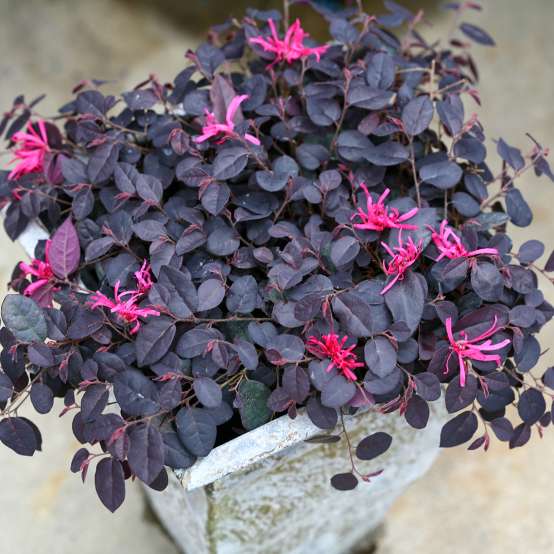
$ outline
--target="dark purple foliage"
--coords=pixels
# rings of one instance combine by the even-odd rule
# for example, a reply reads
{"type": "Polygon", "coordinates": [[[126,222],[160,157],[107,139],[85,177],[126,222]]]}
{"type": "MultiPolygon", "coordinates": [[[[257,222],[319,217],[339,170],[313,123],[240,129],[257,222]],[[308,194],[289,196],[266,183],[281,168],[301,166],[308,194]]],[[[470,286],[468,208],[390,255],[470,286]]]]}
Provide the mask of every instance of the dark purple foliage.
{"type": "MultiPolygon", "coordinates": [[[[463,109],[479,99],[470,42],[491,46],[495,41],[475,24],[461,23],[458,36],[443,47],[428,43],[417,30],[420,17],[390,1],[387,13],[374,19],[354,9],[327,15],[333,42],[320,48],[299,44],[289,61],[259,46],[269,33],[266,18],[255,15],[219,28],[187,59],[192,63],[169,84],[152,77],[119,97],[102,94],[98,82],[82,83],[57,117],[44,123],[20,96],[1,122],[0,129],[16,157],[12,170],[0,172],[0,193],[6,233],[15,241],[31,220],[45,227],[52,239],[38,243],[33,262],[18,264],[1,311],[0,441],[20,455],[33,455],[42,446],[36,425],[16,413],[27,394],[38,413],[49,412],[55,398],[64,398],[63,414],[71,413],[74,433],[81,445],[70,466],[85,479],[93,461],[97,494],[108,509],[115,511],[125,498],[125,478],[136,477],[157,491],[167,486],[167,468],[187,468],[218,445],[286,413],[293,417],[303,408],[317,428],[331,430],[347,415],[364,408],[401,414],[413,429],[426,427],[435,401],[445,402],[450,418],[440,433],[443,448],[470,442],[469,449],[488,448],[490,431],[513,448],[527,443],[534,429],[541,433],[553,416],[544,399],[554,386],[554,370],[533,377],[542,350],[535,336],[554,313],[538,287],[537,271],[552,279],[554,252],[541,264],[546,247],[535,239],[513,246],[506,225],[528,226],[533,216],[517,180],[528,168],[553,180],[545,149],[533,139],[527,154],[498,138],[493,172],[481,122],[463,109]],[[404,24],[409,35],[397,39],[390,30],[404,24]],[[505,415],[512,404],[520,419],[512,423],[505,415]],[[41,137],[29,142],[27,132],[41,137]]],[[[387,451],[393,438],[379,431],[363,439],[355,450],[358,459],[370,460],[387,451]]],[[[361,474],[352,461],[352,469],[331,478],[333,487],[346,491],[380,473],[361,474]]],[[[311,442],[335,442],[340,434],[314,436],[311,442]]],[[[474,3],[453,3],[450,9],[476,8],[474,3]]]]}

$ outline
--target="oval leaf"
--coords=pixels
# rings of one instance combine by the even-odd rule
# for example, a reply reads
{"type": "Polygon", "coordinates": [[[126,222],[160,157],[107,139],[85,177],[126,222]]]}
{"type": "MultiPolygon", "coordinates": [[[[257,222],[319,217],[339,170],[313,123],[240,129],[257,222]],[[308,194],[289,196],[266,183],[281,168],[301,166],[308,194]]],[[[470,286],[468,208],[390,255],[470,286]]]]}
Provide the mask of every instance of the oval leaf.
{"type": "Polygon", "coordinates": [[[392,436],[384,432],[377,432],[362,439],[356,449],[356,456],[362,460],[371,460],[381,455],[388,450],[392,442],[392,436]]]}
{"type": "Polygon", "coordinates": [[[47,324],[43,313],[41,309],[35,301],[25,296],[15,294],[11,294],[6,296],[2,304],[1,313],[2,319],[5,325],[19,341],[26,342],[43,342],[47,336],[47,324]]]}
{"type": "Polygon", "coordinates": [[[121,462],[110,458],[104,458],[99,463],[96,469],[95,478],[95,487],[98,495],[103,504],[113,513],[121,505],[125,498],[125,484],[123,468],[121,462]]]}
{"type": "Polygon", "coordinates": [[[478,427],[478,420],[476,414],[470,411],[467,411],[459,414],[444,425],[441,431],[440,442],[440,446],[444,448],[457,446],[466,442],[474,435],[478,427]]]}
{"type": "Polygon", "coordinates": [[[186,449],[196,456],[200,457],[207,456],[212,449],[215,443],[217,432],[216,425],[211,415],[205,410],[201,408],[182,408],[177,414],[175,422],[178,435],[186,449]]]}
{"type": "Polygon", "coordinates": [[[49,248],[48,255],[50,265],[55,275],[64,280],[78,268],[80,259],[80,244],[77,232],[70,218],[67,218],[57,230],[52,237],[49,248]]]}

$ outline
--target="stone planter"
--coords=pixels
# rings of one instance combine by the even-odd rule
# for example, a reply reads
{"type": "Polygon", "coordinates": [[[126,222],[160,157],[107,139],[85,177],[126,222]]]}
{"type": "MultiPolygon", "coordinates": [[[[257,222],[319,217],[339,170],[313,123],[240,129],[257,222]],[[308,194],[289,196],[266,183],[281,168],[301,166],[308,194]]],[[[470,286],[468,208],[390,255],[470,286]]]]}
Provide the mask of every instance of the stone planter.
{"type": "Polygon", "coordinates": [[[48,232],[36,223],[34,222],[28,224],[25,230],[20,235],[17,240],[17,241],[22,247],[26,253],[30,258],[34,258],[35,247],[39,241],[48,239],[48,232]]]}
{"type": "MultiPolygon", "coordinates": [[[[351,552],[374,535],[394,500],[414,481],[428,470],[439,453],[440,430],[447,418],[441,400],[431,405],[431,415],[428,426],[423,430],[414,430],[397,413],[385,415],[367,411],[344,419],[354,446],[366,435],[383,430],[393,436],[392,446],[384,455],[371,462],[358,462],[359,469],[369,472],[384,468],[384,472],[369,483],[361,482],[354,491],[344,492],[335,491],[328,482],[334,474],[350,470],[346,440],[329,444],[307,443],[306,439],[323,433],[301,412],[295,420],[283,416],[218,447],[187,470],[170,472],[168,489],[160,493],[145,487],[146,495],[159,518],[184,554],[335,554],[351,552]]],[[[47,232],[37,224],[30,224],[18,240],[28,255],[33,257],[37,241],[48,238],[47,232]]]]}
{"type": "Polygon", "coordinates": [[[360,463],[360,467],[371,472],[384,467],[384,472],[369,483],[360,483],[354,491],[340,492],[333,489],[329,482],[332,475],[349,470],[349,460],[345,441],[329,444],[304,443],[307,438],[321,433],[303,413],[293,420],[283,416],[216,448],[206,457],[187,470],[171,474],[168,488],[162,493],[145,490],[153,508],[168,531],[185,554],[310,554],[315,553],[330,554],[351,552],[378,528],[394,500],[416,479],[425,473],[438,455],[440,429],[446,417],[438,402],[432,408],[431,418],[427,429],[415,431],[397,414],[384,415],[368,412],[347,418],[346,425],[354,444],[368,434],[382,430],[393,435],[393,444],[386,454],[371,462],[360,463]]]}

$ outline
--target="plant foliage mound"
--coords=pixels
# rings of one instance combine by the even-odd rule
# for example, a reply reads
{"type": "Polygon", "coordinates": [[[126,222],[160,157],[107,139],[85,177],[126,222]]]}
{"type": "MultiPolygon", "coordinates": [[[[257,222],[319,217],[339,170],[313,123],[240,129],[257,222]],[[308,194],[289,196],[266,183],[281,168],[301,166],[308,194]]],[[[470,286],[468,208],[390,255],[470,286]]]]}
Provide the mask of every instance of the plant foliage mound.
{"type": "MultiPolygon", "coordinates": [[[[553,280],[554,256],[539,266],[545,248],[537,239],[515,246],[507,233],[508,225],[529,226],[533,216],[517,183],[526,170],[553,179],[544,148],[532,137],[527,154],[498,138],[493,156],[474,108],[479,102],[472,51],[475,43],[492,47],[493,39],[477,26],[463,22],[445,45],[428,43],[419,32],[422,17],[388,1],[386,14],[375,17],[353,8],[340,12],[320,11],[329,22],[331,41],[324,45],[312,40],[297,22],[285,22],[280,13],[251,10],[241,22],[234,19],[212,30],[210,41],[187,53],[188,66],[169,84],[152,77],[118,97],[103,95],[100,82],[83,82],[54,118],[37,113],[37,104],[18,97],[0,125],[13,159],[0,178],[5,230],[16,241],[29,224],[43,226],[51,238],[36,245],[35,259],[17,265],[1,311],[0,440],[22,456],[41,450],[41,436],[35,424],[18,413],[28,399],[38,413],[47,413],[58,397],[81,445],[70,466],[84,478],[92,464],[99,498],[113,512],[125,498],[125,480],[135,477],[156,490],[168,483],[167,468],[187,468],[218,445],[287,412],[293,418],[302,407],[317,427],[332,431],[344,415],[364,409],[399,413],[416,430],[426,427],[432,402],[444,403],[451,416],[441,431],[441,446],[450,447],[471,441],[469,449],[487,448],[492,435],[518,448],[550,423],[554,368],[533,376],[542,351],[535,335],[554,313],[538,287],[538,272],[553,280]],[[518,421],[505,417],[512,404],[518,421]]],[[[359,443],[351,459],[371,459],[388,449],[391,437],[379,431],[359,443]]],[[[353,466],[332,479],[333,486],[346,490],[371,477],[353,466]]],[[[448,6],[460,16],[479,6],[467,2],[448,6]]]]}

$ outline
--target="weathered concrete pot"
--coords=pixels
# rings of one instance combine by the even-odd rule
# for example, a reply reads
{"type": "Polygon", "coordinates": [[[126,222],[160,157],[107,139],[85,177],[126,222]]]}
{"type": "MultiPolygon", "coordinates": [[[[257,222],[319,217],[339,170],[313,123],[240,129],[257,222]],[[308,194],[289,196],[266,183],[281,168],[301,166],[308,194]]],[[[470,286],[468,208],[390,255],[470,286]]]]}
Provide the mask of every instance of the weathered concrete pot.
{"type": "Polygon", "coordinates": [[[384,472],[369,483],[360,483],[354,491],[342,492],[334,490],[328,482],[333,474],[349,470],[349,459],[345,440],[330,444],[317,444],[304,442],[307,438],[321,433],[304,413],[293,420],[283,416],[216,448],[206,457],[187,470],[171,474],[168,488],[164,492],[146,491],[154,510],[181,550],[187,554],[311,554],[315,553],[330,554],[350,552],[380,525],[393,501],[416,479],[425,473],[438,455],[440,429],[445,420],[444,411],[437,405],[433,406],[428,428],[416,431],[396,414],[384,415],[368,412],[347,418],[346,425],[354,445],[366,435],[383,430],[394,436],[392,446],[386,454],[371,462],[359,463],[361,469],[371,471],[384,468],[384,472]]]}
{"type": "MultiPolygon", "coordinates": [[[[216,448],[205,458],[197,461],[189,470],[170,472],[169,487],[162,493],[144,488],[156,513],[181,550],[187,554],[336,554],[349,552],[374,532],[382,522],[393,501],[415,480],[425,473],[438,455],[440,430],[447,417],[441,400],[433,404],[428,426],[423,430],[414,430],[397,414],[363,413],[344,419],[353,445],[367,435],[382,430],[393,436],[392,446],[386,454],[369,463],[358,462],[360,469],[368,472],[383,468],[384,472],[369,483],[360,483],[354,491],[340,492],[333,489],[328,481],[334,474],[349,471],[349,458],[345,440],[330,444],[306,443],[306,439],[323,433],[302,413],[294,420],[283,416],[216,448]]],[[[18,240],[28,255],[32,257],[38,241],[48,238],[47,232],[36,224],[30,224],[18,240]]]]}
{"type": "Polygon", "coordinates": [[[49,236],[47,231],[42,227],[33,221],[32,223],[28,224],[26,228],[19,236],[17,241],[22,247],[26,253],[30,258],[34,258],[34,254],[35,248],[40,240],[46,240],[49,236]]]}

